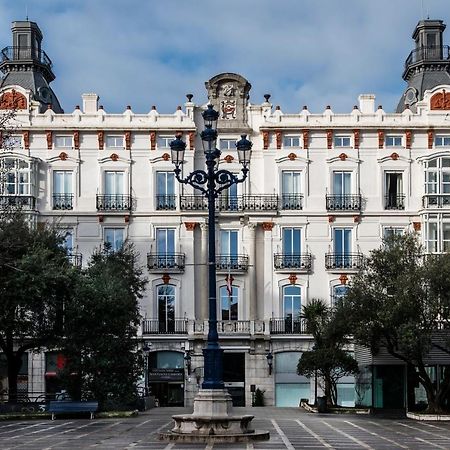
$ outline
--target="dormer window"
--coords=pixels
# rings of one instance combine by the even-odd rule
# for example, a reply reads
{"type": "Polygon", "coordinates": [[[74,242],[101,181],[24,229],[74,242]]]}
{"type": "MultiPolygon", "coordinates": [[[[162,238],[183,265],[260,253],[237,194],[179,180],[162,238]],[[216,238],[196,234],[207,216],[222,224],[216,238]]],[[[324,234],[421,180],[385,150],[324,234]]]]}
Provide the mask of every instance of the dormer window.
{"type": "Polygon", "coordinates": [[[301,144],[300,136],[298,135],[285,135],[283,139],[283,146],[286,148],[299,148],[301,144]]]}
{"type": "Polygon", "coordinates": [[[438,135],[436,135],[435,138],[435,146],[438,147],[449,147],[450,145],[450,136],[438,135]]]}
{"type": "Polygon", "coordinates": [[[343,135],[339,136],[335,136],[334,139],[334,146],[337,147],[351,147],[351,137],[347,135],[343,135]]]}
{"type": "Polygon", "coordinates": [[[106,137],[106,147],[111,148],[124,148],[124,140],[123,136],[117,136],[111,135],[106,137]]]}
{"type": "Polygon", "coordinates": [[[387,135],[385,141],[386,147],[402,147],[402,136],[396,135],[389,135],[388,137],[387,135]]]}
{"type": "Polygon", "coordinates": [[[67,135],[57,135],[59,136],[55,136],[55,148],[72,148],[73,146],[73,136],[67,135]]]}

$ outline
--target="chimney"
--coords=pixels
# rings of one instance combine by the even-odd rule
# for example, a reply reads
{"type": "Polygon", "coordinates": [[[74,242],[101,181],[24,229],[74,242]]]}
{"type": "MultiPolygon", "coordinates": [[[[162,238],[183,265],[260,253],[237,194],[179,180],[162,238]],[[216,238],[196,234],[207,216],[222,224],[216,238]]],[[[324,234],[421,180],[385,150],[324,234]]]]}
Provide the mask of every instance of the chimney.
{"type": "Polygon", "coordinates": [[[93,93],[84,93],[86,94],[82,94],[83,108],[83,112],[86,113],[97,113],[99,96],[97,94],[93,93]]]}
{"type": "Polygon", "coordinates": [[[362,94],[358,96],[359,104],[359,110],[364,114],[374,114],[375,110],[375,95],[373,94],[362,94]]]}

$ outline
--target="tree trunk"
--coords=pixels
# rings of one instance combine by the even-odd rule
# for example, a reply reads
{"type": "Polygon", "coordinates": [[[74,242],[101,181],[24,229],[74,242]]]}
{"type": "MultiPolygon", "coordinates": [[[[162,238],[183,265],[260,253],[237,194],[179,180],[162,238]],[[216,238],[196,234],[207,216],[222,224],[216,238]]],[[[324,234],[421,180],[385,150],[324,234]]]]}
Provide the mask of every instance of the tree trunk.
{"type": "Polygon", "coordinates": [[[8,401],[15,403],[18,401],[18,376],[21,365],[21,360],[17,361],[17,355],[14,353],[7,353],[7,363],[8,385],[8,401]]]}
{"type": "Polygon", "coordinates": [[[439,400],[437,394],[437,389],[431,380],[422,363],[417,365],[419,376],[419,380],[426,392],[428,405],[426,411],[427,413],[434,414],[439,414],[443,412],[441,405],[439,404],[439,400]]]}

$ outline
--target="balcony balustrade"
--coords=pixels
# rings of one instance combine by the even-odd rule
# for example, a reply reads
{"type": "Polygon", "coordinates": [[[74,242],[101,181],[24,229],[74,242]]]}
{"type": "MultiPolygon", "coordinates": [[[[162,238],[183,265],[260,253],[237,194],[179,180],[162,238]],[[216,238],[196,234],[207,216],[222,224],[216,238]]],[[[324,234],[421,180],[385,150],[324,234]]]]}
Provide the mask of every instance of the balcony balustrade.
{"type": "Polygon", "coordinates": [[[144,319],[142,323],[142,331],[144,335],[155,334],[153,335],[168,334],[188,334],[188,319],[178,319],[163,321],[156,319],[144,319]]]}
{"type": "Polygon", "coordinates": [[[174,193],[169,195],[156,195],[156,202],[155,209],[158,210],[165,211],[169,211],[176,210],[177,208],[177,197],[174,193]]]}
{"type": "Polygon", "coordinates": [[[445,45],[443,46],[426,46],[422,47],[412,50],[405,62],[405,69],[408,69],[410,65],[426,60],[428,61],[433,60],[437,61],[442,60],[446,60],[450,59],[450,50],[449,46],[445,45]]]}
{"type": "Polygon", "coordinates": [[[303,208],[303,195],[299,194],[282,194],[281,196],[280,205],[280,209],[283,210],[302,210],[303,208]]]}
{"type": "Polygon", "coordinates": [[[30,210],[35,209],[36,201],[35,197],[26,195],[0,195],[0,209],[17,208],[21,208],[25,210],[30,210]]]}
{"type": "Polygon", "coordinates": [[[130,211],[132,208],[132,198],[130,195],[114,194],[109,194],[105,195],[97,195],[96,204],[97,210],[102,211],[130,211]]]}
{"type": "Polygon", "coordinates": [[[147,256],[147,267],[150,272],[183,272],[185,268],[185,254],[183,253],[165,254],[167,253],[148,253],[147,256]]]}
{"type": "MultiPolygon", "coordinates": [[[[221,212],[264,211],[277,211],[279,208],[279,201],[277,195],[267,194],[269,195],[251,195],[229,196],[221,196],[217,199],[215,204],[216,210],[221,212]]],[[[186,211],[207,211],[207,201],[203,196],[197,195],[184,195],[180,197],[180,209],[186,211]]]]}
{"type": "Polygon", "coordinates": [[[78,253],[69,253],[67,256],[68,259],[71,264],[75,267],[81,267],[82,265],[82,255],[78,253]]]}
{"type": "Polygon", "coordinates": [[[363,267],[364,263],[364,258],[363,254],[359,253],[349,253],[345,254],[331,253],[327,253],[325,256],[325,266],[327,270],[340,269],[354,270],[358,270],[363,267]]]}
{"type": "Polygon", "coordinates": [[[427,194],[422,197],[422,200],[423,208],[427,209],[428,208],[450,208],[450,194],[427,194]]]}
{"type": "Polygon", "coordinates": [[[405,195],[403,194],[388,194],[386,195],[385,196],[385,205],[384,205],[386,210],[404,210],[405,208],[405,195]]]}
{"type": "Polygon", "coordinates": [[[270,334],[274,335],[287,334],[308,334],[306,330],[306,323],[305,319],[301,318],[292,320],[291,318],[271,318],[270,321],[270,334]]]}
{"type": "Polygon", "coordinates": [[[249,260],[248,256],[244,255],[217,254],[216,257],[216,270],[224,272],[228,271],[235,272],[245,272],[248,270],[249,260]]]}
{"type": "Polygon", "coordinates": [[[326,194],[326,209],[329,211],[360,211],[362,202],[361,195],[332,195],[326,194]]]}
{"type": "Polygon", "coordinates": [[[73,201],[74,195],[72,194],[53,194],[53,210],[72,210],[73,208],[73,201]]]}
{"type": "Polygon", "coordinates": [[[250,325],[250,320],[218,320],[217,324],[218,332],[225,334],[250,334],[251,330],[250,325]]]}
{"type": "Polygon", "coordinates": [[[52,68],[52,61],[45,52],[34,47],[14,46],[9,46],[1,49],[1,62],[9,61],[30,60],[37,62],[46,66],[50,69],[52,68]]]}
{"type": "Polygon", "coordinates": [[[274,254],[274,268],[277,270],[290,269],[288,270],[310,271],[312,264],[312,258],[311,254],[304,253],[306,254],[274,254]]]}

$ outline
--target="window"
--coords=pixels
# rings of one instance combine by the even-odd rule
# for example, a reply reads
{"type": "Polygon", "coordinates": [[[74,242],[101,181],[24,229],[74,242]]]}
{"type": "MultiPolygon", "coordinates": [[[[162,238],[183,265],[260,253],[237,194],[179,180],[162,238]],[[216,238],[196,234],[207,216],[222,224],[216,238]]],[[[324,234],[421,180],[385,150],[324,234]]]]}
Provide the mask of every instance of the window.
{"type": "Polygon", "coordinates": [[[175,229],[162,229],[156,229],[156,237],[157,253],[165,255],[173,255],[175,252],[175,229]]]}
{"type": "Polygon", "coordinates": [[[221,286],[219,291],[220,301],[221,320],[238,320],[238,288],[235,286],[231,286],[231,292],[228,291],[229,287],[225,286],[221,286]]]}
{"type": "Polygon", "coordinates": [[[222,269],[229,268],[239,268],[238,245],[238,230],[220,230],[220,254],[218,257],[218,263],[222,269]]]}
{"type": "Polygon", "coordinates": [[[404,234],[404,227],[384,227],[383,230],[383,238],[384,240],[388,240],[395,236],[402,236],[400,235],[404,234]]]}
{"type": "Polygon", "coordinates": [[[71,210],[73,207],[73,186],[72,181],[73,177],[71,171],[53,171],[53,209],[57,210],[58,209],[71,210]]]}
{"type": "Polygon", "coordinates": [[[387,135],[385,139],[385,143],[386,147],[402,147],[402,136],[394,135],[387,135]]]}
{"type": "Polygon", "coordinates": [[[351,195],[351,172],[341,171],[333,171],[333,195],[337,196],[351,195]]]}
{"type": "Polygon", "coordinates": [[[335,136],[334,139],[334,146],[337,147],[350,147],[351,145],[351,137],[349,136],[335,136]]]}
{"type": "Polygon", "coordinates": [[[105,171],[105,194],[111,196],[119,195],[123,195],[124,189],[124,172],[110,171],[105,171]]]}
{"type": "Polygon", "coordinates": [[[450,252],[450,215],[432,214],[426,215],[425,228],[425,246],[428,253],[444,253],[450,252]]]}
{"type": "Polygon", "coordinates": [[[4,135],[3,137],[3,141],[2,146],[3,150],[10,150],[22,148],[22,137],[18,135],[4,135]]]}
{"type": "Polygon", "coordinates": [[[73,136],[55,136],[55,147],[58,148],[72,148],[73,146],[73,136]]]}
{"type": "Polygon", "coordinates": [[[2,158],[0,161],[0,172],[2,176],[0,180],[0,194],[5,195],[30,195],[31,182],[30,177],[31,177],[30,164],[26,161],[16,158],[2,158]]]}
{"type": "Polygon", "coordinates": [[[342,285],[337,285],[333,287],[332,300],[332,306],[336,306],[347,294],[349,287],[346,285],[340,284],[342,285]]]}
{"type": "Polygon", "coordinates": [[[352,229],[348,228],[335,228],[333,231],[333,246],[334,250],[333,261],[335,268],[351,268],[352,266],[351,247],[352,249],[352,229]]]}
{"type": "Polygon", "coordinates": [[[435,145],[436,147],[440,147],[444,146],[446,147],[450,146],[450,136],[438,135],[436,135],[435,138],[435,145]]]}
{"type": "Polygon", "coordinates": [[[290,285],[283,288],[283,314],[285,325],[285,333],[301,333],[301,290],[300,286],[294,285],[290,285]]]}
{"type": "Polygon", "coordinates": [[[236,139],[220,139],[220,150],[236,150],[236,139]]]}
{"type": "Polygon", "coordinates": [[[403,185],[402,181],[403,177],[403,174],[398,172],[385,172],[385,209],[404,209],[404,202],[405,196],[403,193],[403,185]]]}
{"type": "Polygon", "coordinates": [[[293,148],[291,147],[299,148],[301,143],[299,135],[288,135],[283,137],[283,146],[287,148],[293,148]]]}
{"type": "Polygon", "coordinates": [[[218,200],[218,209],[226,211],[234,211],[238,210],[239,205],[238,200],[238,189],[237,184],[232,184],[229,188],[222,191],[218,200]]]}
{"type": "Polygon", "coordinates": [[[282,171],[282,209],[302,209],[301,181],[301,171],[282,171]]]}
{"type": "Polygon", "coordinates": [[[104,228],[104,240],[105,244],[109,250],[114,252],[119,250],[122,248],[124,241],[124,232],[123,228],[104,228]]]}
{"type": "Polygon", "coordinates": [[[283,228],[282,240],[283,250],[283,255],[287,256],[300,255],[301,253],[301,228],[283,228]]]}
{"type": "Polygon", "coordinates": [[[173,172],[161,172],[156,172],[156,210],[176,210],[175,182],[175,177],[173,172]]]}
{"type": "Polygon", "coordinates": [[[170,142],[174,140],[173,136],[159,136],[158,138],[157,145],[159,149],[171,148],[170,147],[170,142]]]}
{"type": "Polygon", "coordinates": [[[434,206],[435,207],[441,207],[450,205],[450,157],[439,157],[425,162],[425,188],[424,207],[434,206]]]}
{"type": "Polygon", "coordinates": [[[73,250],[73,234],[72,230],[65,230],[64,233],[64,238],[63,247],[66,251],[68,255],[71,255],[73,250]]]}
{"type": "Polygon", "coordinates": [[[159,332],[175,332],[175,286],[167,284],[168,285],[161,285],[157,287],[157,298],[158,312],[159,332]]]}
{"type": "Polygon", "coordinates": [[[123,136],[118,136],[108,135],[110,136],[106,136],[106,147],[111,148],[123,148],[124,146],[124,140],[123,136]]]}

